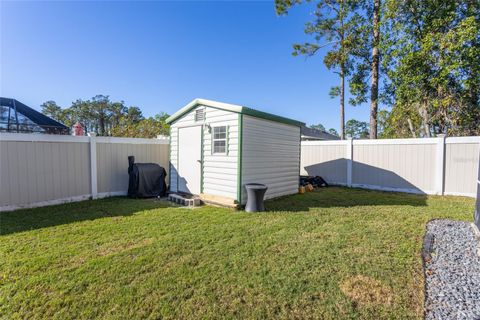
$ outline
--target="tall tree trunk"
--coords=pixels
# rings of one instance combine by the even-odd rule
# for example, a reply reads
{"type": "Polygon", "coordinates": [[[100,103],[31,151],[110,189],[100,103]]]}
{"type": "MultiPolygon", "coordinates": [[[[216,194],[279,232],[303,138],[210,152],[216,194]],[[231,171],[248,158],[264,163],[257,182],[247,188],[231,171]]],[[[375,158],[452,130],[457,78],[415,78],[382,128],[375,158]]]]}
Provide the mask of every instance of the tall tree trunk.
{"type": "MultiPolygon", "coordinates": [[[[345,72],[345,61],[343,56],[340,65],[340,123],[340,134],[341,140],[345,140],[345,72]]],[[[340,23],[341,27],[339,37],[340,35],[340,43],[342,55],[346,54],[343,49],[344,49],[344,43],[345,33],[343,17],[344,16],[340,15],[340,23]]],[[[343,6],[345,1],[341,0],[340,5],[341,10],[343,13],[343,6]]]]}
{"type": "Polygon", "coordinates": [[[411,133],[413,138],[416,138],[417,137],[416,134],[413,124],[410,118],[407,118],[407,122],[409,127],[409,129],[411,133]]]}
{"type": "Polygon", "coordinates": [[[422,124],[424,132],[426,138],[430,138],[431,136],[431,134],[429,122],[429,116],[427,108],[428,108],[427,104],[424,100],[420,106],[420,113],[422,120],[422,124]]]}
{"type": "Polygon", "coordinates": [[[345,102],[344,104],[345,98],[345,68],[343,64],[341,65],[340,78],[340,129],[340,136],[343,141],[345,138],[345,102]]]}
{"type": "Polygon", "coordinates": [[[379,31],[380,9],[380,0],[374,0],[373,17],[373,37],[372,60],[372,66],[371,89],[370,119],[370,139],[377,139],[377,122],[378,100],[379,67],[379,39],[380,35],[379,31]]]}
{"type": "Polygon", "coordinates": [[[101,136],[105,136],[105,120],[103,116],[101,115],[99,119],[99,128],[100,126],[99,131],[100,131],[99,134],[101,136]]]}

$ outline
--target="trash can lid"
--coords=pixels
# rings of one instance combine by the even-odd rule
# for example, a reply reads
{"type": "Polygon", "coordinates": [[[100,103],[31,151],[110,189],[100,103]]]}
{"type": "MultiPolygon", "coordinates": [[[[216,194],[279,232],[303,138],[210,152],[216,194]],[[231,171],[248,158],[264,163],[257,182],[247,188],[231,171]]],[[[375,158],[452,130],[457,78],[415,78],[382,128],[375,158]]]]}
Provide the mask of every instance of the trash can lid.
{"type": "Polygon", "coordinates": [[[250,184],[245,184],[245,188],[250,189],[255,189],[259,190],[263,189],[267,189],[267,186],[263,184],[255,183],[248,183],[250,184]]]}

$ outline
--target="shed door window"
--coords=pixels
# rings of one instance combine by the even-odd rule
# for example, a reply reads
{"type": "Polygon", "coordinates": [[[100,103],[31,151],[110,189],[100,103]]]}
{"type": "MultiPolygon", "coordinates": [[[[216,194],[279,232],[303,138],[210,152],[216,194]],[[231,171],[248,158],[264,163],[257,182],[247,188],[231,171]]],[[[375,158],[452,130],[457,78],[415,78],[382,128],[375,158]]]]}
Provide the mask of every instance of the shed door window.
{"type": "Polygon", "coordinates": [[[227,148],[227,127],[225,126],[221,126],[217,127],[213,127],[213,154],[226,154],[227,148]]]}

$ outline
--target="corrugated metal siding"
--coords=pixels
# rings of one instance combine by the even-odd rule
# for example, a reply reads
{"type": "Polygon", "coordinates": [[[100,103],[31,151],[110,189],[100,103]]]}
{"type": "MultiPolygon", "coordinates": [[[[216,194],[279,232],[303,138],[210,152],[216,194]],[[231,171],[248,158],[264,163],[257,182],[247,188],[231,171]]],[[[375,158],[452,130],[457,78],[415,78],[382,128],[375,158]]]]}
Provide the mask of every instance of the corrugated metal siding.
{"type": "Polygon", "coordinates": [[[465,143],[448,143],[447,141],[445,152],[445,185],[444,189],[446,194],[458,194],[469,195],[475,198],[476,194],[476,183],[475,178],[477,175],[479,168],[479,142],[465,143]]]}
{"type": "MultiPolygon", "coordinates": [[[[298,189],[300,150],[300,128],[280,123],[256,118],[249,116],[243,116],[242,186],[248,183],[262,183],[268,186],[268,189],[265,198],[268,199],[284,195],[297,193],[298,189]]],[[[242,187],[242,203],[246,203],[246,192],[244,187],[242,187]]]]}
{"type": "Polygon", "coordinates": [[[337,184],[347,184],[347,178],[346,141],[335,141],[335,145],[328,141],[328,143],[324,142],[309,142],[310,144],[302,143],[301,156],[301,175],[319,176],[323,177],[328,183],[337,184]]]}
{"type": "Polygon", "coordinates": [[[110,192],[126,192],[128,189],[128,156],[132,155],[135,156],[135,162],[140,163],[156,163],[165,168],[168,174],[168,144],[142,144],[120,143],[97,143],[97,186],[99,193],[110,192]]]}
{"type": "Polygon", "coordinates": [[[90,193],[90,179],[89,142],[49,142],[27,141],[0,141],[0,207],[13,206],[19,206],[33,203],[87,195],[90,193]]]}
{"type": "Polygon", "coordinates": [[[177,171],[178,163],[177,154],[178,128],[183,127],[202,124],[195,121],[195,111],[200,108],[205,109],[205,123],[209,124],[212,128],[216,126],[228,126],[228,155],[213,155],[211,147],[211,134],[204,128],[203,154],[204,158],[203,165],[203,193],[213,195],[236,199],[237,189],[237,178],[238,136],[238,114],[209,107],[199,106],[189,112],[172,124],[171,129],[171,191],[177,191],[177,171]]]}

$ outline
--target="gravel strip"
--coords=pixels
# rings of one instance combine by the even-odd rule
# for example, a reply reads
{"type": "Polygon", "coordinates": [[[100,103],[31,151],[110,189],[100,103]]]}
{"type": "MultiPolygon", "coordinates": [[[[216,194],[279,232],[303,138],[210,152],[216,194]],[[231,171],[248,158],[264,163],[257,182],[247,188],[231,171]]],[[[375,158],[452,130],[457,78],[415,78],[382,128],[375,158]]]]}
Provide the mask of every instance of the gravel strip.
{"type": "Polygon", "coordinates": [[[480,258],[478,254],[479,240],[474,231],[471,223],[458,221],[444,220],[434,220],[427,223],[427,234],[433,235],[433,243],[431,247],[431,261],[425,261],[426,290],[425,319],[480,319],[480,258]]]}

